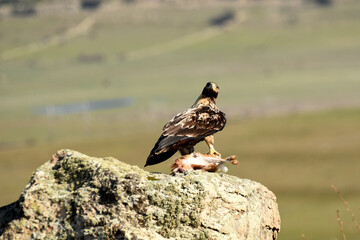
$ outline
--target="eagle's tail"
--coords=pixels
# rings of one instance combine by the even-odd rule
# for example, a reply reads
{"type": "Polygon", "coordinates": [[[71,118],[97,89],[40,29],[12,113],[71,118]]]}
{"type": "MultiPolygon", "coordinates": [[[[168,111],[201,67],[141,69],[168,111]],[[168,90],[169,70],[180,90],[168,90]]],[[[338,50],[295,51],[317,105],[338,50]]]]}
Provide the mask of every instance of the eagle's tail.
{"type": "Polygon", "coordinates": [[[159,148],[160,149],[163,147],[158,145],[161,145],[161,141],[166,137],[162,136],[161,136],[157,142],[154,147],[151,151],[147,159],[146,163],[144,167],[151,165],[154,165],[162,162],[166,160],[172,156],[177,152],[177,149],[171,149],[168,145],[168,149],[165,151],[163,151],[159,152],[159,148]]]}
{"type": "Polygon", "coordinates": [[[151,165],[154,165],[162,162],[166,160],[175,154],[177,150],[172,150],[174,151],[169,151],[158,154],[153,153],[153,150],[150,154],[147,159],[146,163],[144,167],[151,165]]]}

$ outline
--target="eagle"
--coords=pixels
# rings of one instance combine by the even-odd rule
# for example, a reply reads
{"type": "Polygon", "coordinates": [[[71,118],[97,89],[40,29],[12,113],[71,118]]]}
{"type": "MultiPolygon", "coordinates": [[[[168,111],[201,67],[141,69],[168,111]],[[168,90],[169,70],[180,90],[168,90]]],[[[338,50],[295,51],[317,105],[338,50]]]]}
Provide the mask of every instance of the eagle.
{"type": "Polygon", "coordinates": [[[163,132],[148,156],[145,166],[157,164],[166,160],[172,156],[178,151],[184,156],[194,152],[194,146],[204,139],[209,148],[209,155],[222,156],[214,148],[214,134],[224,128],[226,123],[226,115],[217,108],[216,101],[219,91],[219,86],[213,82],[208,82],[200,95],[192,106],[188,109],[174,116],[163,128],[163,132]]]}

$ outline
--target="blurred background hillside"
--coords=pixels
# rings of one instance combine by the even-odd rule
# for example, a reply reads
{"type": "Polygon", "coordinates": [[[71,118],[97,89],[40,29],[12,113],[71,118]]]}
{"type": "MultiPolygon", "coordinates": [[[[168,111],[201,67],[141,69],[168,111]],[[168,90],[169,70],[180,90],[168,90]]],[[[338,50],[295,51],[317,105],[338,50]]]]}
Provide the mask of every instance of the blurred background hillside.
{"type": "MultiPolygon", "coordinates": [[[[125,0],[0,0],[0,207],[16,200],[35,169],[47,160],[60,148],[70,148],[92,156],[113,156],[124,162],[142,167],[152,147],[161,133],[162,126],[174,115],[192,105],[206,83],[211,80],[219,84],[220,90],[217,104],[227,115],[228,123],[224,130],[215,135],[215,148],[225,156],[235,154],[239,156],[240,166],[230,166],[229,174],[258,181],[277,194],[283,228],[278,239],[342,239],[335,212],[339,209],[347,239],[360,239],[360,234],[330,184],[336,184],[357,217],[360,213],[360,1],[352,0],[125,0]]],[[[145,170],[169,173],[173,158],[163,163],[145,170]]],[[[200,143],[195,150],[207,153],[206,144],[200,143]]]]}

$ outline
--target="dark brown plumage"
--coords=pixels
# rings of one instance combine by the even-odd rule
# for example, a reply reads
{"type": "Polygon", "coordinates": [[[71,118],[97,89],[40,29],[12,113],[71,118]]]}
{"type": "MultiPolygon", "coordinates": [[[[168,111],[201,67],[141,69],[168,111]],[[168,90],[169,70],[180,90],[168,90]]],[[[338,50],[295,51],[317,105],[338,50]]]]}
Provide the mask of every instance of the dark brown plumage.
{"type": "Polygon", "coordinates": [[[218,109],[215,103],[219,91],[219,87],[215,83],[209,82],[204,88],[201,94],[192,106],[188,109],[174,116],[163,128],[163,132],[148,157],[145,166],[152,165],[162,162],[169,158],[179,150],[182,155],[191,154],[194,150],[194,146],[199,142],[205,140],[210,149],[210,154],[220,155],[213,147],[214,142],[213,138],[213,134],[223,129],[226,123],[226,115],[218,109]]]}

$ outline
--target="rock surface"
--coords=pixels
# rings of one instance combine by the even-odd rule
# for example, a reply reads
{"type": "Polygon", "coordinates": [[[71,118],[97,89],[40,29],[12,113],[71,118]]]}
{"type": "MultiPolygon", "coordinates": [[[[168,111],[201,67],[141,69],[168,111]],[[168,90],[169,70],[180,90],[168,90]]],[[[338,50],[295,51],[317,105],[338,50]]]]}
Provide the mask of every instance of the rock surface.
{"type": "Polygon", "coordinates": [[[0,239],[146,239],[150,240],[165,239],[239,239],[276,240],[280,227],[280,218],[275,195],[259,183],[223,174],[193,171],[173,176],[147,172],[135,166],[131,166],[113,158],[93,158],[71,150],[60,150],[51,160],[38,168],[21,194],[19,200],[0,209],[0,239]]]}

